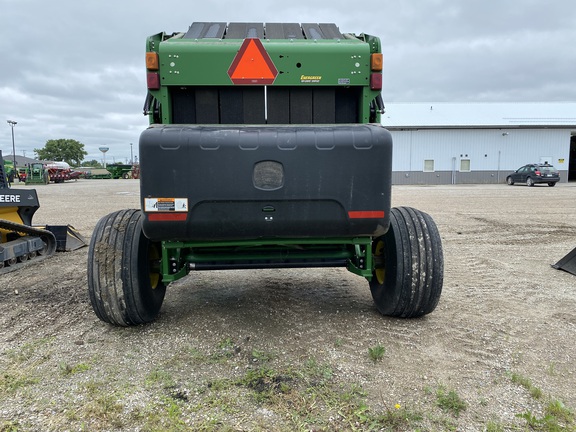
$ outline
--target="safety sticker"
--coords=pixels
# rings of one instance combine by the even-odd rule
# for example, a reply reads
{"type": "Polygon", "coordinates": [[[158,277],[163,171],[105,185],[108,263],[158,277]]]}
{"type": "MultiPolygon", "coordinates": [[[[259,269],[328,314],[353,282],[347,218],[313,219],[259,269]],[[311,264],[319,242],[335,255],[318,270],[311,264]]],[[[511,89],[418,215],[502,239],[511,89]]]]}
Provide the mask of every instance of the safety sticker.
{"type": "Polygon", "coordinates": [[[144,198],[144,212],[188,212],[188,198],[144,198]]]}

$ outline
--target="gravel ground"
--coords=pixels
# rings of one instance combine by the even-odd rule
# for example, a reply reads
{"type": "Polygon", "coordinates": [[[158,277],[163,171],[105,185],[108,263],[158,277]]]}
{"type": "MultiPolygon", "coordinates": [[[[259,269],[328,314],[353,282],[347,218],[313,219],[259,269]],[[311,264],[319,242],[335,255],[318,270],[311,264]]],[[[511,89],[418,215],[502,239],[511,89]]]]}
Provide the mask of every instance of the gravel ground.
{"type": "MultiPolygon", "coordinates": [[[[87,248],[57,255],[0,277],[0,431],[31,430],[525,430],[529,422],[537,430],[547,430],[551,405],[563,408],[554,421],[573,431],[576,395],[576,276],[550,267],[576,246],[576,183],[562,183],[555,187],[490,185],[393,186],[393,206],[412,206],[431,214],[440,229],[445,255],[445,284],[438,308],[430,315],[413,321],[381,317],[374,308],[366,280],[340,269],[197,272],[169,286],[159,319],[152,324],[133,328],[115,328],[97,320],[87,296],[86,268],[87,248]],[[382,358],[371,360],[368,350],[383,346],[382,358]],[[440,396],[451,395],[449,403],[440,396]]],[[[81,180],[69,183],[36,187],[42,205],[34,219],[35,224],[71,224],[89,239],[97,221],[112,210],[139,207],[139,183],[135,180],[81,180]]]]}

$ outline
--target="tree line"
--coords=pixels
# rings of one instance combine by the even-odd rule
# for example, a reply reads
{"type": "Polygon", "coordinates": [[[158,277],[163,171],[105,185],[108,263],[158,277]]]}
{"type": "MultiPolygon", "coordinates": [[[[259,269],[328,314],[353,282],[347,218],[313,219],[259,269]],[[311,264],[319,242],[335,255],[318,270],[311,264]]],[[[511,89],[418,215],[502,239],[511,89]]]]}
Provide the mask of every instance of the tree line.
{"type": "Polygon", "coordinates": [[[84,148],[84,144],[74,139],[52,139],[47,141],[43,148],[33,149],[39,160],[47,160],[61,162],[65,162],[74,167],[82,166],[100,168],[103,166],[101,162],[95,159],[87,161],[83,159],[88,154],[84,148]]]}

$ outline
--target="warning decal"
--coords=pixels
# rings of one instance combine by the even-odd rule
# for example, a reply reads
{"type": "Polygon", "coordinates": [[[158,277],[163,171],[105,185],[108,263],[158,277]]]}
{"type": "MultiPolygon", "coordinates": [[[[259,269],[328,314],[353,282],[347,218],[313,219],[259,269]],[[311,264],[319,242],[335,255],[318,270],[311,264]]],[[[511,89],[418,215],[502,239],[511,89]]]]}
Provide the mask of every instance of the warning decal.
{"type": "Polygon", "coordinates": [[[278,74],[278,72],[272,60],[266,51],[260,39],[256,38],[246,38],[243,42],[228,71],[228,75],[234,84],[272,84],[278,74]]]}
{"type": "Polygon", "coordinates": [[[144,212],[188,212],[188,198],[144,198],[144,212]]]}

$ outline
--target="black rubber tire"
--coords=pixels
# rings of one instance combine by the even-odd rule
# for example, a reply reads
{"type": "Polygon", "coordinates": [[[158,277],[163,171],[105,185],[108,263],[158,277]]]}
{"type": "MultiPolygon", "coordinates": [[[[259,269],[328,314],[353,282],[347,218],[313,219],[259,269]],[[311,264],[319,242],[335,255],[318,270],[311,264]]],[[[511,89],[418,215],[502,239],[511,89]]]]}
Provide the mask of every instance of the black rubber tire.
{"type": "Polygon", "coordinates": [[[528,177],[526,181],[526,183],[528,187],[533,187],[534,185],[534,181],[530,178],[532,177],[528,177]]]}
{"type": "Polygon", "coordinates": [[[510,184],[510,186],[514,185],[514,179],[513,181],[512,177],[507,177],[506,181],[509,186],[510,184]]]}
{"type": "Polygon", "coordinates": [[[556,184],[556,182],[548,182],[548,186],[550,187],[554,187],[556,184]]]}
{"type": "Polygon", "coordinates": [[[157,317],[164,299],[166,288],[162,282],[158,265],[153,265],[150,261],[160,261],[160,244],[151,242],[142,231],[143,214],[140,210],[131,209],[114,212],[102,218],[96,226],[90,242],[88,254],[88,288],[91,304],[96,314],[102,321],[121,326],[132,326],[151,322],[157,317]]]}
{"type": "Polygon", "coordinates": [[[413,318],[422,316],[432,312],[438,304],[442,290],[444,264],[441,240],[436,224],[428,214],[410,207],[391,208],[390,219],[390,227],[387,233],[373,241],[373,253],[378,261],[370,285],[371,292],[377,308],[384,315],[405,318],[413,318]]]}

